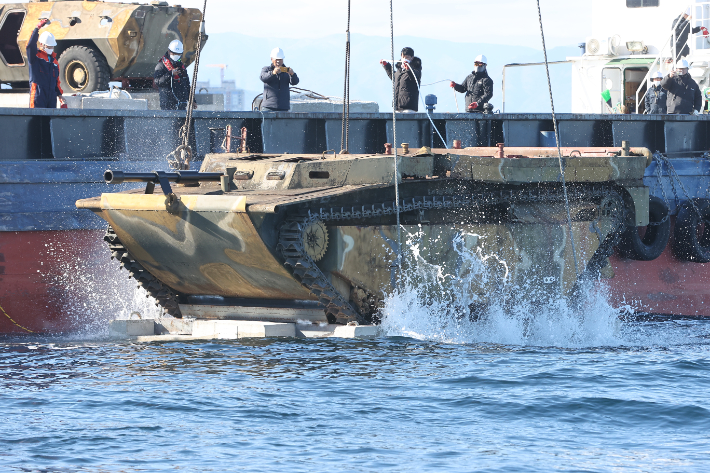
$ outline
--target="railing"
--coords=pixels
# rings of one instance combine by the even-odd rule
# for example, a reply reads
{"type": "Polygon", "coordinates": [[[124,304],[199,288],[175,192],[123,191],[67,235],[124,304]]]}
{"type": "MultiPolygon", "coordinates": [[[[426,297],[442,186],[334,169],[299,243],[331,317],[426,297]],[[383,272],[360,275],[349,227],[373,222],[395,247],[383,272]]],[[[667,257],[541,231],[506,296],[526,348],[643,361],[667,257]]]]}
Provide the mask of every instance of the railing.
{"type": "MultiPolygon", "coordinates": [[[[505,113],[505,106],[506,84],[506,68],[511,67],[539,66],[544,66],[546,62],[539,62],[535,63],[515,63],[507,64],[503,67],[502,74],[502,113],[505,113]]],[[[573,61],[566,60],[564,61],[548,61],[548,65],[562,64],[566,63],[570,63],[573,61]]]]}
{"type": "MultiPolygon", "coordinates": [[[[649,87],[647,87],[645,92],[639,97],[640,92],[643,88],[643,84],[647,84],[649,79],[657,64],[660,71],[661,67],[661,61],[665,58],[671,58],[673,66],[674,68],[676,62],[678,61],[683,48],[681,46],[681,51],[677,51],[676,30],[678,23],[682,18],[680,15],[672,27],[672,32],[664,45],[659,52],[653,63],[650,65],[647,73],[636,92],[636,108],[635,113],[639,113],[641,101],[645,99],[646,94],[648,93],[649,87]],[[667,56],[663,54],[670,45],[670,49],[667,56]]],[[[688,43],[690,43],[691,37],[690,33],[688,36],[688,43]]],[[[691,28],[690,23],[688,23],[688,28],[691,28]]],[[[704,3],[710,5],[710,2],[704,3]]],[[[691,9],[694,5],[690,5],[691,9]]],[[[693,50],[695,45],[694,43],[693,43],[693,50]]]]}

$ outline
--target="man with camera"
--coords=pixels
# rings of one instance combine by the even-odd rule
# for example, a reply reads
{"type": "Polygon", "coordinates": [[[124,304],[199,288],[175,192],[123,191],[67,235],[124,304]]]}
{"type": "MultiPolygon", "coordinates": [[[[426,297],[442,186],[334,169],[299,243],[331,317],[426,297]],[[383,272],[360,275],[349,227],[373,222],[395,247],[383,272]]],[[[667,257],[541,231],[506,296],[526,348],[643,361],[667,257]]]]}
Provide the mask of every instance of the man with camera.
{"type": "Polygon", "coordinates": [[[262,68],[260,78],[264,85],[264,90],[261,109],[265,111],[288,111],[290,108],[290,85],[296,86],[299,82],[299,78],[291,68],[284,65],[285,54],[281,48],[274,48],[271,53],[271,65],[262,68]]]}

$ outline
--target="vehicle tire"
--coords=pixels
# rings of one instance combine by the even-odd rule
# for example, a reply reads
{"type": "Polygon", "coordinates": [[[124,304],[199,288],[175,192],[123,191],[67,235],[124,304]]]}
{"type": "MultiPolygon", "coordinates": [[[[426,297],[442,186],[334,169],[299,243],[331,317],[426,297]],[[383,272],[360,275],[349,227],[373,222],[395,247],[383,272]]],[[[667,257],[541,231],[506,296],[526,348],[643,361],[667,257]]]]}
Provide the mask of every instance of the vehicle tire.
{"type": "Polygon", "coordinates": [[[640,261],[650,261],[656,259],[662,254],[666,247],[670,236],[671,226],[668,207],[664,201],[660,198],[655,196],[650,196],[649,205],[649,225],[645,227],[646,231],[643,237],[639,234],[639,227],[631,227],[627,226],[617,247],[620,255],[625,258],[640,261]]]}
{"type": "Polygon", "coordinates": [[[58,62],[60,70],[60,83],[64,93],[90,93],[96,91],[107,90],[110,78],[111,71],[103,55],[97,50],[83,46],[73,46],[66,49],[59,58],[58,62]]]}
{"type": "Polygon", "coordinates": [[[680,260],[701,263],[706,263],[710,262],[710,200],[703,198],[697,198],[692,200],[699,211],[697,213],[690,201],[686,201],[681,204],[676,220],[672,247],[674,256],[680,260]],[[702,224],[704,228],[701,231],[700,227],[702,224]]]}

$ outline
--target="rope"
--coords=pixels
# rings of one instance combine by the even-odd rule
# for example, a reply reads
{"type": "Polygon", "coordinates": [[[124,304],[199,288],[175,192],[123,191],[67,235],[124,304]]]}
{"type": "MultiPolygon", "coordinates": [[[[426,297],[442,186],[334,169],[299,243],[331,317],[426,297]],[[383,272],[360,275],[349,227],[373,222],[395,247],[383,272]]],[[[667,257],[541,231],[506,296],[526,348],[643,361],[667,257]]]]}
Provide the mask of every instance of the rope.
{"type": "Polygon", "coordinates": [[[448,147],[446,143],[432,119],[430,115],[427,107],[422,96],[421,88],[414,72],[410,68],[411,73],[414,78],[418,88],[420,101],[424,107],[426,114],[434,129],[444,145],[445,148],[448,149],[448,147]]]}
{"type": "Polygon", "coordinates": [[[351,11],[350,0],[348,0],[348,15],[346,35],[347,35],[346,42],[345,67],[343,100],[343,112],[341,130],[341,153],[347,153],[349,146],[349,112],[350,96],[349,91],[350,87],[350,25],[351,11]]]}
{"type": "Polygon", "coordinates": [[[0,311],[15,325],[25,331],[31,333],[36,333],[31,330],[26,328],[19,324],[10,317],[4,309],[0,305],[0,311]]]}
{"type": "Polygon", "coordinates": [[[555,115],[554,104],[549,69],[548,58],[546,49],[540,5],[540,1],[537,0],[537,5],[544,57],[547,76],[548,88],[550,97],[552,117],[558,153],[558,159],[565,203],[570,242],[572,247],[575,270],[575,276],[579,275],[578,263],[575,245],[572,233],[572,223],[568,196],[565,175],[564,166],[561,152],[558,127],[555,115]]]}
{"type": "Polygon", "coordinates": [[[391,49],[391,57],[392,71],[391,76],[392,80],[393,136],[394,165],[396,217],[397,233],[397,258],[396,263],[397,267],[401,267],[401,239],[400,216],[400,207],[398,183],[399,178],[397,149],[396,128],[396,99],[394,49],[393,5],[393,0],[390,0],[390,17],[391,49]]]}
{"type": "Polygon", "coordinates": [[[201,49],[203,36],[202,31],[205,23],[205,19],[207,0],[204,0],[202,15],[202,25],[199,32],[196,48],[192,82],[186,112],[186,120],[184,125],[181,129],[180,133],[182,140],[182,146],[177,149],[173,153],[178,161],[179,169],[189,169],[189,159],[192,155],[192,150],[189,145],[190,139],[190,134],[196,89],[197,78],[199,67],[201,49]],[[184,149],[188,157],[186,160],[181,160],[177,153],[184,149]]]}

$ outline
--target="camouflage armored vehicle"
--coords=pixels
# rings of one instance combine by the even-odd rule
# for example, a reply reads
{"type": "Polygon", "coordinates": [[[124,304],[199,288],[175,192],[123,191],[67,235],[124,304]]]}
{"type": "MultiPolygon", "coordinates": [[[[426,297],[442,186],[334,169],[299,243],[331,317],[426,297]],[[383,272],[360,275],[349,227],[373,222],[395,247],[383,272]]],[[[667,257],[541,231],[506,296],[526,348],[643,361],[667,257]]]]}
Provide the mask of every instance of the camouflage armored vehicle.
{"type": "Polygon", "coordinates": [[[61,84],[65,93],[87,93],[108,88],[109,81],[122,81],[124,86],[151,86],[154,67],[173,39],[180,39],[184,44],[184,59],[189,65],[194,57],[203,16],[199,10],[183,8],[178,5],[169,6],[167,2],[154,1],[149,4],[106,2],[87,0],[0,4],[0,82],[8,83],[14,88],[28,88],[29,70],[26,56],[26,43],[41,18],[48,18],[52,22],[41,31],[50,31],[57,40],[56,52],[61,73],[61,84]]]}
{"type": "MultiPolygon", "coordinates": [[[[199,172],[131,174],[107,170],[106,182],[146,181],[146,189],[107,194],[77,202],[77,207],[90,209],[110,223],[106,238],[114,258],[173,315],[206,318],[275,318],[279,310],[257,314],[249,307],[320,307],[308,317],[293,312],[295,318],[329,323],[370,322],[376,318],[377,307],[409,267],[406,257],[398,271],[394,158],[390,155],[294,155],[208,154],[199,172]],[[200,180],[199,187],[172,187],[170,182],[200,180]],[[161,192],[153,193],[157,183],[161,192]]],[[[625,226],[647,226],[649,193],[642,180],[650,154],[647,149],[563,149],[575,252],[570,241],[556,148],[502,148],[423,149],[398,156],[401,230],[406,234],[419,234],[419,256],[431,264],[439,265],[454,283],[450,294],[475,294],[483,306],[489,294],[522,286],[528,291],[558,296],[571,293],[580,278],[599,274],[625,226]],[[465,279],[465,272],[471,270],[456,253],[462,246],[487,266],[493,278],[486,280],[465,279]]]]}

